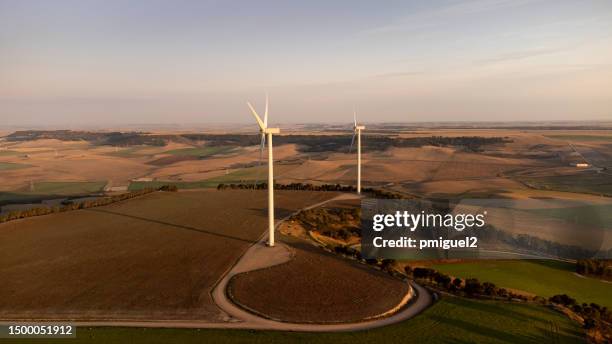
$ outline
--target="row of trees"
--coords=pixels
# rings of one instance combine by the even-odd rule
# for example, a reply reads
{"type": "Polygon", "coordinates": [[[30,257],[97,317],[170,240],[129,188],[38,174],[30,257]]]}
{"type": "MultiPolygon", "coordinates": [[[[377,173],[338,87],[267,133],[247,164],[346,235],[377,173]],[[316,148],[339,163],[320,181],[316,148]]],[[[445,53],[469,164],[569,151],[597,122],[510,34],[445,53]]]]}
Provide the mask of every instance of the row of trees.
{"type": "Polygon", "coordinates": [[[0,216],[0,223],[29,217],[38,216],[69,211],[73,210],[84,209],[102,206],[137,197],[157,191],[177,191],[176,186],[170,185],[165,185],[156,189],[152,188],[146,188],[141,190],[133,191],[117,195],[106,197],[102,197],[92,200],[88,200],[80,202],[64,201],[61,206],[43,207],[39,207],[22,210],[16,210],[0,216]]]}
{"type": "Polygon", "coordinates": [[[434,286],[448,292],[458,294],[462,294],[473,297],[481,297],[483,296],[495,298],[503,298],[511,300],[521,300],[525,301],[529,299],[523,295],[514,293],[504,288],[497,287],[494,283],[488,282],[481,282],[476,278],[460,279],[462,278],[453,278],[450,276],[433,269],[424,267],[419,267],[413,268],[406,265],[405,270],[406,275],[413,278],[434,286]]]}
{"type": "MultiPolygon", "coordinates": [[[[356,187],[347,185],[335,184],[321,184],[297,183],[283,184],[275,183],[273,187],[277,190],[310,191],[346,192],[357,192],[356,187]]],[[[264,182],[260,183],[231,183],[227,184],[223,183],[218,184],[217,189],[220,190],[236,189],[247,190],[263,190],[267,189],[267,183],[264,182]]],[[[398,199],[405,198],[404,196],[398,193],[372,188],[362,188],[363,193],[375,198],[392,199],[398,199]]]]}
{"type": "MultiPolygon", "coordinates": [[[[441,136],[419,137],[402,138],[385,135],[365,135],[363,142],[363,146],[365,150],[372,151],[383,151],[391,147],[418,147],[431,145],[432,146],[448,146],[463,147],[468,150],[473,151],[480,151],[484,145],[505,143],[510,141],[509,139],[500,137],[487,137],[473,136],[453,137],[441,136]]],[[[323,152],[346,152],[351,142],[351,135],[280,135],[274,140],[278,144],[294,144],[298,145],[298,150],[302,152],[314,153],[323,152]]],[[[182,137],[195,141],[205,141],[212,145],[248,146],[258,144],[259,140],[258,135],[240,134],[183,134],[182,137]]]]}
{"type": "MultiPolygon", "coordinates": [[[[273,187],[277,190],[311,191],[328,191],[351,192],[356,192],[356,188],[352,186],[345,186],[338,184],[328,184],[316,185],[308,183],[297,183],[283,184],[275,183],[273,187]]],[[[232,183],[228,184],[220,183],[217,187],[218,190],[233,189],[246,189],[263,190],[267,189],[267,182],[262,182],[260,183],[232,183]]]]}
{"type": "Polygon", "coordinates": [[[585,303],[580,304],[573,298],[565,294],[560,294],[549,298],[549,301],[554,304],[563,306],[569,309],[583,318],[583,327],[589,331],[589,336],[595,342],[609,343],[612,342],[612,313],[607,307],[592,303],[589,304],[585,303]]]}
{"type": "Polygon", "coordinates": [[[84,131],[62,130],[27,130],[25,131],[17,131],[7,136],[7,140],[12,141],[29,141],[41,139],[55,139],[63,141],[86,141],[101,145],[124,146],[144,145],[157,146],[164,146],[171,140],[176,139],[176,135],[153,135],[143,132],[98,132],[84,131]]]}

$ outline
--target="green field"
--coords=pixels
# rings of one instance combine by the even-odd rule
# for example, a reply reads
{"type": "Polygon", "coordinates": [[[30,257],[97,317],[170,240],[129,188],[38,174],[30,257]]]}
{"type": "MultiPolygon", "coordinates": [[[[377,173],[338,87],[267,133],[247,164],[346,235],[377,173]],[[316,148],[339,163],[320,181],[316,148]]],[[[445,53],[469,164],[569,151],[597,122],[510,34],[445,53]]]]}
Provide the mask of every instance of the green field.
{"type": "Polygon", "coordinates": [[[548,297],[558,294],[567,294],[580,302],[594,302],[608,307],[612,307],[612,284],[604,282],[591,278],[583,278],[574,274],[574,264],[552,261],[495,261],[494,260],[464,263],[436,264],[432,266],[435,270],[454,276],[465,278],[475,277],[484,282],[491,282],[501,287],[511,288],[525,291],[544,297],[548,297]]]}
{"type": "Polygon", "coordinates": [[[94,181],[92,182],[35,182],[33,192],[37,194],[66,195],[88,194],[102,191],[107,182],[105,181],[94,181]]]}
{"type": "Polygon", "coordinates": [[[113,152],[107,153],[107,155],[120,157],[127,158],[131,158],[140,156],[139,151],[148,147],[149,146],[136,146],[120,150],[113,152]]]}
{"type": "Polygon", "coordinates": [[[107,183],[103,181],[95,181],[93,182],[35,182],[33,191],[29,190],[25,191],[18,191],[0,192],[0,204],[7,204],[15,202],[24,203],[28,203],[30,202],[37,203],[43,200],[55,197],[87,195],[89,194],[101,192],[107,183]]]}
{"type": "Polygon", "coordinates": [[[33,202],[37,203],[46,198],[44,195],[40,195],[31,193],[23,192],[0,192],[0,204],[6,204],[14,202],[26,203],[33,202]]]}
{"type": "Polygon", "coordinates": [[[27,168],[32,166],[27,164],[14,163],[4,162],[0,162],[0,171],[7,170],[13,170],[27,168]]]}
{"type": "Polygon", "coordinates": [[[20,153],[21,152],[9,150],[0,150],[0,156],[10,156],[19,155],[20,153]]]}
{"type": "Polygon", "coordinates": [[[202,181],[183,182],[179,181],[152,181],[148,182],[140,181],[130,183],[128,189],[130,191],[134,191],[141,190],[147,188],[158,188],[165,185],[174,185],[178,187],[176,188],[183,189],[214,188],[219,184],[213,181],[204,180],[202,181]]]}
{"type": "MultiPolygon", "coordinates": [[[[584,336],[578,325],[562,315],[541,306],[522,304],[478,301],[451,297],[445,297],[421,315],[401,323],[373,330],[344,333],[307,333],[243,330],[166,329],[118,328],[78,328],[76,332],[77,338],[69,340],[70,343],[234,343],[332,343],[336,344],[375,343],[585,343],[584,336]]],[[[5,343],[40,343],[35,339],[4,340],[5,343]]],[[[66,343],[65,339],[45,340],[45,343],[66,343]]]]}
{"type": "Polygon", "coordinates": [[[182,156],[196,156],[202,158],[208,157],[217,154],[226,153],[231,151],[236,147],[228,146],[209,146],[211,147],[191,148],[186,148],[171,150],[163,153],[167,154],[182,156]]]}
{"type": "Polygon", "coordinates": [[[612,134],[611,136],[601,135],[544,135],[549,138],[565,140],[572,141],[612,141],[612,134]]]}
{"type": "Polygon", "coordinates": [[[584,172],[571,175],[564,175],[540,177],[519,178],[519,181],[525,182],[538,189],[568,192],[584,193],[601,195],[602,194],[612,195],[612,179],[609,174],[601,173],[596,173],[592,171],[584,171],[584,172]]]}

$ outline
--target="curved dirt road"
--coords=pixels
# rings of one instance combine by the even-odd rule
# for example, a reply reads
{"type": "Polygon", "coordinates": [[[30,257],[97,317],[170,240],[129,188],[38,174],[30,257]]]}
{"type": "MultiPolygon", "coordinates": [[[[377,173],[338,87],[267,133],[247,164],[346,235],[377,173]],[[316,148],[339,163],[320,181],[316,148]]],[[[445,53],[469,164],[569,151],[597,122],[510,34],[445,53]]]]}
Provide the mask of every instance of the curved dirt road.
{"type": "MultiPolygon", "coordinates": [[[[238,262],[234,266],[220,281],[212,291],[212,296],[216,305],[235,320],[233,327],[240,328],[290,331],[315,332],[352,331],[365,330],[385,326],[406,320],[425,310],[432,302],[431,294],[424,288],[415,283],[410,283],[415,294],[406,306],[396,313],[387,317],[354,323],[320,324],[293,323],[281,322],[264,318],[243,309],[228,299],[226,292],[228,284],[232,277],[238,274],[280,264],[291,259],[291,252],[282,242],[278,241],[275,247],[266,247],[268,237],[267,232],[259,241],[248,249],[238,262]]],[[[321,202],[303,209],[304,210],[318,207],[326,203],[337,200],[355,198],[359,196],[345,194],[329,200],[321,202]]],[[[277,228],[286,218],[276,224],[277,228]]]]}
{"type": "Polygon", "coordinates": [[[252,247],[243,258],[220,282],[212,292],[213,299],[219,308],[236,320],[230,326],[234,328],[291,331],[314,332],[355,331],[376,328],[400,322],[411,318],[425,310],[432,302],[432,296],[426,289],[415,283],[410,283],[415,294],[407,306],[403,307],[400,311],[388,317],[355,323],[321,324],[289,323],[276,321],[264,318],[249,312],[234,304],[227,296],[225,292],[229,281],[236,274],[285,262],[291,258],[289,251],[280,241],[273,249],[265,246],[265,240],[252,247]],[[270,264],[264,264],[258,259],[269,258],[270,264]]]}

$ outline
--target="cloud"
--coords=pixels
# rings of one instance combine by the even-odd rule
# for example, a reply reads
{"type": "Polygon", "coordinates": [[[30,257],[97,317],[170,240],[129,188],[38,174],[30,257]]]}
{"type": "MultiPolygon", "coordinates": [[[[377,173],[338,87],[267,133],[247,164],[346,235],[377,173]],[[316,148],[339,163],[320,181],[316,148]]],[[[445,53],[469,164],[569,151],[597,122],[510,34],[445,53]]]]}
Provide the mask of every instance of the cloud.
{"type": "Polygon", "coordinates": [[[553,54],[558,52],[565,51],[569,50],[569,48],[535,48],[533,49],[524,50],[518,51],[510,52],[502,54],[489,58],[476,61],[477,64],[482,64],[486,65],[499,63],[504,62],[520,60],[526,59],[537,56],[544,55],[553,54]]]}
{"type": "Polygon", "coordinates": [[[422,72],[389,72],[391,73],[386,73],[374,75],[369,78],[373,78],[380,79],[391,78],[403,77],[419,75],[425,74],[422,72]]]}
{"type": "Polygon", "coordinates": [[[364,34],[375,34],[395,32],[417,31],[430,28],[437,26],[446,24],[449,19],[475,14],[503,9],[509,7],[513,7],[531,3],[538,0],[477,0],[475,1],[453,3],[410,13],[396,21],[392,23],[368,29],[362,32],[364,34]]]}

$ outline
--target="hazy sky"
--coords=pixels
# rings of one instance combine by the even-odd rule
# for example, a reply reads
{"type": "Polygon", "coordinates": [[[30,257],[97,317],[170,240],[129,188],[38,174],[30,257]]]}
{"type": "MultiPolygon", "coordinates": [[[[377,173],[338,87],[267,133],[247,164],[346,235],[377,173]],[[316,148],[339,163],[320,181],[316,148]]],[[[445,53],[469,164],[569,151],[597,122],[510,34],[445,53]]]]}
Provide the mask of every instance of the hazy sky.
{"type": "Polygon", "coordinates": [[[272,122],[350,122],[354,105],[363,121],[551,120],[612,119],[612,1],[550,0],[414,1],[175,1],[0,0],[0,125],[63,124],[85,124],[252,122],[245,103],[248,98],[262,108],[265,89],[270,93],[272,122]]]}

